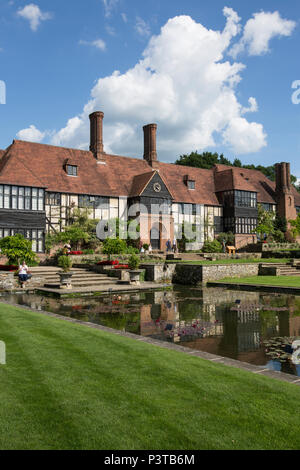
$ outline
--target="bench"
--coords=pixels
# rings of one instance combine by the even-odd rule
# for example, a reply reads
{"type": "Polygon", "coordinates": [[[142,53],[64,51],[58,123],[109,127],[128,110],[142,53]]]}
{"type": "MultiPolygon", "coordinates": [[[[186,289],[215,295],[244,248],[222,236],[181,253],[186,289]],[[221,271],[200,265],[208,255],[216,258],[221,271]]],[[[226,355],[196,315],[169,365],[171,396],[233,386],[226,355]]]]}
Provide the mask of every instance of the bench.
{"type": "Polygon", "coordinates": [[[232,246],[227,246],[227,250],[229,254],[235,254],[236,252],[236,247],[232,246]]]}

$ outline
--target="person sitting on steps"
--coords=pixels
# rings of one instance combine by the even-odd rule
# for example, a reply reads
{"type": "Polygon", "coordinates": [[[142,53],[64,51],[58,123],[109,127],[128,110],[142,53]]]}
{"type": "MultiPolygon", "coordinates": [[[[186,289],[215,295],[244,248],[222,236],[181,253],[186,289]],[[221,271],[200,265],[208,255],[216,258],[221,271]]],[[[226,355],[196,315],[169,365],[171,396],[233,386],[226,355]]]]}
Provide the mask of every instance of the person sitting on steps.
{"type": "Polygon", "coordinates": [[[19,275],[19,280],[21,284],[22,289],[24,289],[26,285],[26,283],[29,277],[29,270],[24,260],[22,264],[22,265],[19,266],[18,277],[19,275]]]}

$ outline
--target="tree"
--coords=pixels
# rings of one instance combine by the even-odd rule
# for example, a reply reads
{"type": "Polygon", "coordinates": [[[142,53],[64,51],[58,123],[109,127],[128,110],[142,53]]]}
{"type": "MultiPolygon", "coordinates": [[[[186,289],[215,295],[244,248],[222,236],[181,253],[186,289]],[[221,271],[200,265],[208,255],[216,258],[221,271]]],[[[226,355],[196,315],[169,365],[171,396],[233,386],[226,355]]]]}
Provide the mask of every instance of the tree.
{"type": "Polygon", "coordinates": [[[225,242],[225,245],[231,245],[231,246],[235,244],[235,235],[231,232],[225,232],[227,233],[222,233],[218,234],[217,239],[222,245],[224,239],[225,242]]]}
{"type": "Polygon", "coordinates": [[[274,229],[279,231],[283,233],[286,233],[288,229],[288,225],[287,220],[285,217],[282,217],[277,214],[274,221],[274,229]]]}
{"type": "Polygon", "coordinates": [[[266,236],[267,236],[275,234],[274,233],[274,222],[275,214],[272,212],[264,210],[262,206],[258,203],[258,224],[255,230],[255,231],[259,236],[262,240],[266,234],[266,236]]]}
{"type": "Polygon", "coordinates": [[[90,245],[98,242],[96,234],[96,227],[98,223],[97,219],[90,219],[91,210],[87,208],[87,209],[74,208],[69,219],[69,225],[65,226],[62,232],[57,233],[53,233],[47,236],[47,249],[54,245],[61,243],[65,243],[70,242],[71,248],[77,250],[83,245],[90,245]]]}
{"type": "Polygon", "coordinates": [[[237,159],[236,158],[233,162],[233,166],[237,167],[242,168],[242,164],[241,160],[237,159]]]}
{"type": "Polygon", "coordinates": [[[194,167],[207,169],[211,169],[214,165],[219,164],[228,165],[232,165],[230,160],[226,159],[223,154],[219,155],[218,153],[204,152],[201,155],[197,152],[193,152],[188,155],[183,155],[179,157],[179,161],[178,159],[174,164],[194,167]]]}
{"type": "MultiPolygon", "coordinates": [[[[219,164],[241,168],[259,171],[269,178],[271,181],[275,181],[276,177],[275,165],[265,167],[261,165],[256,166],[252,164],[248,165],[243,165],[240,159],[235,158],[233,163],[222,154],[208,152],[204,152],[200,154],[196,151],[189,154],[181,155],[175,164],[188,166],[206,169],[211,169],[214,165],[219,164]]],[[[300,193],[300,186],[296,187],[297,178],[293,175],[291,175],[291,182],[296,188],[300,193]]]]}
{"type": "Polygon", "coordinates": [[[296,220],[290,220],[289,222],[291,226],[291,232],[294,238],[298,238],[296,237],[300,235],[300,214],[298,214],[296,220]]]}
{"type": "Polygon", "coordinates": [[[25,239],[22,234],[17,234],[13,236],[6,237],[0,240],[0,245],[1,253],[5,255],[8,259],[9,265],[19,265],[24,260],[27,264],[31,264],[36,262],[36,254],[32,250],[32,241],[25,239]]]}

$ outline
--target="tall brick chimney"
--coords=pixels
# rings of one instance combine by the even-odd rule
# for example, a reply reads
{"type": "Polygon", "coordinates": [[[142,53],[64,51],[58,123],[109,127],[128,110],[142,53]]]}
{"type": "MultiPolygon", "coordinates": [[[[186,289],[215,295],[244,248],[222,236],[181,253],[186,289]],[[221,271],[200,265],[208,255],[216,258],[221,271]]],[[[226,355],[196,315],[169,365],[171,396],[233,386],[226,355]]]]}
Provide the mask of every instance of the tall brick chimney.
{"type": "Polygon", "coordinates": [[[104,113],[99,111],[93,113],[89,115],[90,121],[90,150],[94,155],[97,160],[101,163],[105,163],[104,157],[103,136],[103,123],[104,113]]]}
{"type": "Polygon", "coordinates": [[[279,216],[284,217],[288,220],[295,220],[297,217],[297,212],[296,212],[294,196],[292,189],[290,170],[290,163],[280,163],[275,165],[276,175],[276,192],[277,208],[277,212],[279,216]]]}
{"type": "Polygon", "coordinates": [[[156,136],[157,126],[156,124],[149,124],[143,127],[144,133],[144,158],[149,164],[150,165],[154,167],[156,166],[155,164],[157,161],[156,140],[156,136]]]}

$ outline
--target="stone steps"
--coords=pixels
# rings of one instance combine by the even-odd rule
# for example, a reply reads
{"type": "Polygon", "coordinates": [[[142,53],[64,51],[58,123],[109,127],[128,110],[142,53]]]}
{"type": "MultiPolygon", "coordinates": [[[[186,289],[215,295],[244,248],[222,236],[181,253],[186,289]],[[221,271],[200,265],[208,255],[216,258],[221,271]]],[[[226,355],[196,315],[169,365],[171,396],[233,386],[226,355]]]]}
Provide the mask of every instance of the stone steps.
{"type": "MultiPolygon", "coordinates": [[[[73,273],[71,283],[72,281],[72,287],[77,288],[83,288],[91,286],[101,288],[101,286],[113,285],[117,284],[118,280],[117,278],[111,278],[105,274],[92,272],[87,269],[81,268],[74,268],[70,270],[73,273]]],[[[58,273],[63,271],[57,267],[42,267],[38,266],[40,267],[29,268],[34,278],[41,278],[41,285],[47,288],[60,288],[60,277],[58,273]]]]}
{"type": "Polygon", "coordinates": [[[300,276],[300,270],[290,269],[280,269],[280,275],[283,276],[300,276]]]}

